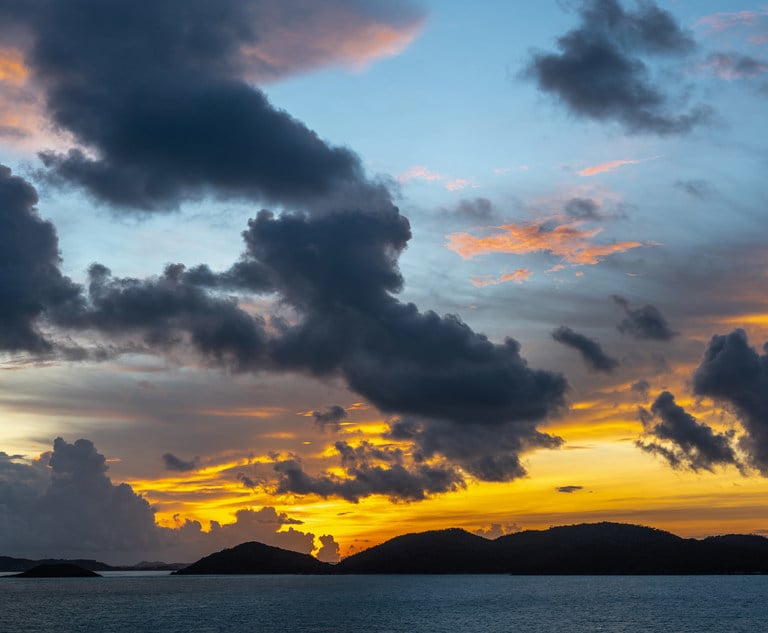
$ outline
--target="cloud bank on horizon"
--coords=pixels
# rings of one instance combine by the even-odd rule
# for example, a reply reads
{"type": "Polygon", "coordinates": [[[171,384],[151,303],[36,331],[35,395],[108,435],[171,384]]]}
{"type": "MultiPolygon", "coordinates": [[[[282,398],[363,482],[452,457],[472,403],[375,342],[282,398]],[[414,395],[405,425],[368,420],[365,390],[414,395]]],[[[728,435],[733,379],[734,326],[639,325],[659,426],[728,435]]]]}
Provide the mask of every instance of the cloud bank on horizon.
{"type": "MultiPolygon", "coordinates": [[[[369,157],[325,140],[311,126],[273,104],[265,91],[272,82],[340,64],[359,70],[377,58],[399,55],[427,28],[426,9],[414,2],[332,0],[321,5],[265,0],[128,2],[13,0],[0,6],[0,140],[45,139],[40,119],[57,134],[54,144],[35,146],[35,168],[0,168],[0,353],[35,364],[116,364],[129,355],[159,359],[169,366],[228,372],[233,381],[278,376],[344,390],[373,407],[383,420],[376,431],[352,435],[349,404],[306,403],[317,434],[325,435],[323,455],[259,446],[259,469],[228,473],[242,486],[277,498],[337,498],[356,504],[372,496],[408,503],[465,490],[479,482],[511,482],[531,474],[525,457],[540,449],[559,449],[566,441],[550,425],[568,419],[570,402],[591,385],[613,385],[622,403],[642,404],[635,446],[677,469],[714,472],[733,466],[744,474],[768,472],[768,413],[765,359],[719,310],[760,313],[763,305],[752,289],[765,279],[741,278],[734,286],[720,264],[733,258],[710,247],[700,268],[687,267],[690,220],[657,231],[617,194],[596,185],[568,185],[524,219],[517,212],[523,203],[497,203],[493,192],[440,207],[428,220],[418,207],[411,220],[400,211],[409,187],[442,182],[444,195],[455,195],[451,169],[408,168],[404,157],[399,179],[368,175],[369,157]],[[60,192],[114,213],[117,221],[174,217],[180,232],[188,204],[245,204],[250,211],[239,251],[230,253],[224,266],[190,258],[138,274],[121,273],[121,259],[91,263],[83,280],[64,273],[57,228],[40,214],[60,192]],[[418,289],[434,261],[452,261],[455,270],[441,270],[447,294],[467,295],[453,275],[465,273],[485,311],[497,310],[490,335],[476,330],[444,299],[418,289]],[[427,257],[415,291],[405,283],[419,245],[413,231],[438,224],[448,239],[427,257]],[[505,318],[528,311],[543,333],[530,364],[505,318]],[[692,394],[713,403],[702,422],[674,400],[688,378],[692,394]],[[717,307],[703,310],[697,302],[703,288],[723,288],[717,307]],[[730,429],[712,423],[717,405],[730,411],[730,429]],[[596,281],[592,287],[573,285],[586,274],[596,281]],[[693,298],[682,306],[677,291],[693,298]]],[[[759,81],[765,67],[758,55],[709,50],[667,9],[651,3],[586,0],[576,4],[578,24],[556,39],[557,52],[533,51],[515,81],[553,98],[571,114],[634,141],[639,135],[670,144],[711,132],[720,109],[697,101],[698,90],[681,86],[705,68],[713,80],[759,81]]],[[[147,499],[106,477],[106,460],[86,438],[70,444],[58,437],[51,452],[31,461],[0,453],[0,503],[9,508],[0,523],[13,551],[67,551],[77,529],[86,534],[84,551],[173,552],[182,557],[255,538],[333,559],[340,550],[333,536],[296,532],[289,517],[270,508],[237,510],[235,522],[203,528],[188,518],[174,529],[159,527],[147,499]]],[[[641,150],[623,155],[653,157],[591,160],[571,177],[609,178],[656,169],[665,154],[641,150]]],[[[688,204],[720,205],[720,185],[683,173],[671,177],[662,203],[686,193],[688,204]]],[[[205,447],[180,446],[156,455],[166,472],[192,475],[206,464],[205,447]]],[[[747,229],[737,248],[748,262],[759,258],[759,246],[747,229]]],[[[559,492],[578,492],[582,485],[558,487],[559,492]]]]}

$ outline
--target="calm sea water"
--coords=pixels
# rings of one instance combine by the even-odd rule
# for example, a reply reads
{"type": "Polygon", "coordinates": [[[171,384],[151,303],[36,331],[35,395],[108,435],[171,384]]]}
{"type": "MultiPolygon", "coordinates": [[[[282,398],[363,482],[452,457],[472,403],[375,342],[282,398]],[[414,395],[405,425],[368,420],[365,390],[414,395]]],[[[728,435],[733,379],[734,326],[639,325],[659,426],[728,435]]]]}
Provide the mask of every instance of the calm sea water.
{"type": "Polygon", "coordinates": [[[183,577],[132,575],[118,575],[99,579],[0,579],[0,632],[5,633],[71,632],[106,633],[118,632],[339,633],[556,633],[741,633],[762,633],[768,630],[768,576],[653,577],[604,576],[538,577],[502,576],[224,576],[183,577]]]}

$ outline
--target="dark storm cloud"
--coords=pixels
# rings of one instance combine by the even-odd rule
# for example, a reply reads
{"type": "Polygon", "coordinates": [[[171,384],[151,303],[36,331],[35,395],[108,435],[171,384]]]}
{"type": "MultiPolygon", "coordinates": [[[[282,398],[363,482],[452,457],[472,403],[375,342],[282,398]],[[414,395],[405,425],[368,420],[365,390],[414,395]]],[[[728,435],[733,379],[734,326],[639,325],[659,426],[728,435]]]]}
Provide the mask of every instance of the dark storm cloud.
{"type": "Polygon", "coordinates": [[[583,490],[583,486],[579,485],[567,485],[561,486],[556,488],[555,490],[560,493],[571,494],[578,491],[583,490]]]}
{"type": "Polygon", "coordinates": [[[324,497],[337,496],[357,504],[360,499],[374,494],[385,495],[396,501],[420,501],[430,495],[452,491],[465,486],[464,480],[460,472],[449,466],[434,466],[426,464],[405,465],[403,451],[396,449],[374,447],[366,441],[354,448],[344,441],[336,442],[335,447],[341,458],[341,465],[345,472],[345,478],[327,474],[316,476],[307,475],[298,457],[276,462],[274,468],[279,478],[276,493],[281,494],[291,493],[300,495],[313,494],[324,497]]]}
{"type": "Polygon", "coordinates": [[[669,341],[679,334],[670,328],[670,326],[657,307],[649,304],[639,308],[633,309],[625,298],[614,294],[612,298],[616,305],[623,309],[627,317],[616,327],[620,332],[641,340],[669,341]]]}
{"type": "MultiPolygon", "coordinates": [[[[559,440],[536,430],[536,423],[565,409],[566,380],[561,374],[529,368],[513,338],[495,344],[453,315],[442,316],[396,299],[404,283],[396,262],[411,236],[408,220],[398,213],[385,186],[366,180],[356,155],[327,146],[299,122],[272,108],[259,91],[242,81],[241,48],[257,41],[261,31],[248,12],[260,2],[232,0],[221,2],[162,0],[155,3],[35,0],[15,5],[17,21],[35,36],[25,60],[46,90],[48,114],[58,126],[71,132],[90,151],[43,155],[51,176],[81,184],[98,198],[116,205],[149,209],[174,208],[181,200],[207,194],[298,201],[293,213],[260,212],[245,232],[246,254],[229,269],[218,273],[205,266],[171,265],[159,277],[136,279],[114,276],[104,265],[92,265],[87,293],[55,319],[60,327],[124,340],[135,336],[154,351],[189,345],[213,363],[244,371],[296,371],[320,377],[339,377],[381,411],[418,420],[413,449],[429,457],[453,459],[475,477],[504,481],[526,473],[519,460],[522,451],[559,445],[559,440]],[[292,321],[273,319],[268,329],[263,318],[249,314],[223,292],[269,293],[293,312],[292,321]]],[[[455,471],[419,464],[409,469],[399,465],[360,467],[367,478],[388,478],[378,489],[428,492],[448,489],[458,481],[455,471]],[[418,479],[409,489],[408,476],[418,479]]],[[[391,3],[347,3],[386,14],[391,3]]]]}
{"type": "Polygon", "coordinates": [[[693,197],[701,199],[706,199],[711,197],[714,193],[711,185],[707,181],[700,179],[693,179],[695,180],[676,181],[674,184],[675,187],[683,191],[693,197]]]}
{"type": "MultiPolygon", "coordinates": [[[[357,156],[346,148],[331,147],[299,121],[271,105],[263,93],[246,81],[250,69],[247,51],[256,47],[287,20],[299,30],[306,19],[315,20],[324,12],[294,1],[278,8],[262,0],[158,0],[154,2],[103,2],[99,0],[37,0],[0,6],[0,17],[30,35],[25,61],[45,91],[46,111],[56,126],[71,133],[81,146],[64,153],[44,152],[40,156],[51,181],[81,186],[96,199],[114,206],[152,211],[176,208],[181,201],[210,194],[226,198],[253,198],[295,202],[326,193],[343,183],[359,181],[362,170],[357,156]]],[[[350,2],[339,0],[326,6],[326,13],[338,12],[340,30],[382,22],[401,26],[420,17],[407,1],[385,7],[376,2],[350,2]]],[[[305,61],[286,59],[287,65],[275,74],[311,65],[311,56],[305,55],[305,61]]],[[[301,44],[300,38],[280,53],[290,57],[301,44]]]]}
{"type": "Polygon", "coordinates": [[[166,453],[161,456],[166,470],[178,472],[189,472],[197,470],[199,467],[199,458],[197,457],[191,460],[184,460],[171,453],[166,453]]]}
{"type": "Polygon", "coordinates": [[[656,454],[664,458],[675,468],[687,468],[694,471],[704,469],[712,472],[715,466],[739,465],[731,445],[733,433],[715,433],[709,425],[699,422],[676,403],[673,395],[667,391],[663,391],[651,406],[650,415],[646,410],[641,410],[641,417],[645,430],[644,437],[636,443],[638,447],[647,452],[656,454]]]}
{"type": "Polygon", "coordinates": [[[524,476],[526,471],[520,460],[520,455],[525,452],[542,448],[554,449],[562,445],[562,439],[538,431],[534,422],[511,422],[492,425],[469,425],[447,420],[421,420],[411,417],[404,417],[390,423],[390,431],[388,435],[392,440],[410,440],[417,449],[416,456],[422,459],[428,459],[438,456],[443,456],[477,479],[488,481],[509,481],[524,476]]]}
{"type": "Polygon", "coordinates": [[[340,422],[348,416],[347,411],[342,407],[338,405],[331,405],[324,411],[315,410],[313,413],[314,420],[316,425],[323,429],[328,429],[338,431],[341,427],[340,422]]]}
{"type": "Polygon", "coordinates": [[[740,447],[746,452],[750,465],[759,470],[764,476],[768,476],[768,344],[764,345],[762,354],[750,346],[745,330],[737,329],[728,334],[713,336],[698,367],[693,374],[693,388],[696,395],[709,397],[734,409],[746,433],[739,441],[740,447]]]}
{"type": "Polygon", "coordinates": [[[565,326],[561,326],[552,332],[552,336],[554,340],[567,346],[577,350],[581,355],[589,370],[611,373],[619,366],[619,361],[606,354],[598,342],[565,326]]]}
{"type": "Polygon", "coordinates": [[[77,306],[80,298],[80,288],[60,273],[59,264],[58,241],[54,225],[39,218],[35,205],[38,201],[36,190],[23,179],[13,175],[8,167],[0,166],[0,351],[50,352],[54,345],[38,330],[38,321],[44,316],[54,316],[57,311],[66,311],[77,306]]]}
{"type": "Polygon", "coordinates": [[[526,75],[536,81],[540,90],[553,94],[576,115],[597,120],[617,121],[630,133],[651,133],[665,135],[686,133],[709,118],[710,110],[702,105],[681,113],[673,110],[673,98],[647,65],[647,58],[680,56],[695,50],[695,44],[690,35],[679,27],[671,14],[649,1],[640,3],[635,11],[625,10],[617,0],[582,0],[579,10],[581,24],[558,39],[559,53],[534,53],[525,71],[526,75]]]}
{"type": "Polygon", "coordinates": [[[404,283],[397,267],[397,258],[411,236],[408,223],[391,204],[376,209],[341,211],[313,217],[285,214],[278,218],[265,211],[252,221],[245,235],[249,256],[268,268],[277,292],[300,313],[300,322],[286,327],[270,344],[271,361],[282,368],[311,372],[317,375],[342,374],[351,388],[386,413],[414,415],[434,422],[449,421],[464,425],[497,425],[517,422],[523,437],[531,432],[526,424],[557,412],[563,407],[566,382],[562,375],[530,369],[519,353],[519,344],[511,339],[496,345],[452,315],[441,317],[432,312],[421,313],[414,305],[401,303],[392,296],[404,283]]]}
{"type": "Polygon", "coordinates": [[[95,263],[89,268],[88,303],[77,310],[61,315],[58,324],[77,329],[93,329],[115,336],[141,334],[148,346],[162,349],[183,342],[182,337],[187,336],[191,344],[206,357],[217,363],[242,371],[260,366],[266,343],[263,319],[252,316],[240,309],[234,299],[212,296],[199,287],[186,282],[176,266],[169,266],[162,276],[142,280],[131,278],[114,278],[106,267],[95,263]]]}

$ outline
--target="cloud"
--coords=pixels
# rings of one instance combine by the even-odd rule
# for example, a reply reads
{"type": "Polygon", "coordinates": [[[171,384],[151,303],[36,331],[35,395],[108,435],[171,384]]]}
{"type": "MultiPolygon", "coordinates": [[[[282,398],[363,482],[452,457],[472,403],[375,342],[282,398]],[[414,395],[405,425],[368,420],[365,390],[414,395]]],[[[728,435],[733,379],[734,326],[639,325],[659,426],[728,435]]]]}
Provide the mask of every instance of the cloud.
{"type": "Polygon", "coordinates": [[[199,467],[199,456],[191,460],[184,460],[171,453],[166,453],[161,456],[166,470],[178,472],[188,472],[197,470],[199,467]]]}
{"type": "Polygon", "coordinates": [[[456,206],[454,212],[456,216],[472,221],[485,221],[489,220],[494,216],[495,212],[493,204],[489,199],[481,197],[477,197],[472,199],[462,199],[456,206]]]}
{"type": "Polygon", "coordinates": [[[670,463],[673,468],[686,468],[694,471],[703,470],[713,471],[716,466],[739,465],[731,444],[733,433],[715,433],[709,425],[699,422],[676,403],[673,395],[667,391],[663,391],[651,406],[650,413],[641,408],[641,418],[644,428],[643,438],[637,441],[636,445],[643,450],[660,456],[670,463]],[[654,419],[661,420],[654,424],[654,419]]]}
{"type": "Polygon", "coordinates": [[[718,32],[741,26],[753,27],[761,25],[768,17],[768,10],[758,10],[756,11],[745,10],[734,12],[720,12],[698,18],[697,23],[707,26],[714,32],[718,32]]]}
{"type": "Polygon", "coordinates": [[[639,399],[644,402],[650,397],[650,384],[646,379],[642,379],[632,383],[630,388],[633,393],[636,394],[639,399]]]}
{"type": "MultiPolygon", "coordinates": [[[[51,121],[74,134],[79,145],[66,154],[44,154],[49,176],[84,186],[95,197],[116,206],[163,211],[200,196],[265,198],[296,206],[280,215],[264,210],[247,224],[243,257],[226,270],[215,272],[206,265],[170,265],[158,276],[139,279],[115,275],[102,263],[90,266],[87,291],[72,286],[70,300],[45,313],[60,329],[75,336],[97,335],[125,345],[134,343],[159,353],[191,349],[210,364],[238,371],[294,372],[325,379],[338,378],[385,414],[417,418],[425,439],[441,432],[476,433],[488,440],[474,450],[473,464],[485,459],[511,476],[524,472],[517,452],[558,443],[535,429],[537,423],[564,410],[565,377],[557,373],[530,369],[513,338],[496,344],[452,315],[440,316],[395,298],[403,285],[397,259],[411,238],[410,227],[383,185],[366,179],[358,158],[347,149],[329,147],[301,123],[271,106],[258,90],[246,82],[242,50],[270,26],[249,19],[261,2],[228,0],[213,7],[203,0],[118,4],[79,0],[65,3],[37,0],[0,9],[15,25],[34,34],[24,62],[45,88],[51,121]],[[291,312],[291,320],[261,316],[243,308],[238,296],[264,294],[291,312]],[[492,432],[503,427],[507,443],[491,442],[492,432]],[[140,46],[133,35],[141,28],[140,46]]],[[[392,14],[394,3],[338,3],[332,5],[376,9],[381,20],[392,14]]],[[[433,442],[434,451],[455,450],[450,443],[433,442]]],[[[35,309],[24,322],[32,325],[42,312],[35,309]]],[[[434,475],[421,464],[418,476],[434,475]]]]}
{"type": "Polygon", "coordinates": [[[693,375],[693,390],[696,395],[708,397],[733,407],[746,433],[739,441],[739,446],[747,455],[749,464],[760,471],[763,476],[768,476],[768,345],[764,346],[762,355],[749,345],[747,334],[741,328],[724,335],[716,335],[712,337],[698,366],[693,375]]]}
{"type": "Polygon", "coordinates": [[[512,281],[519,284],[528,280],[533,273],[528,269],[520,268],[511,272],[501,274],[497,279],[490,276],[482,277],[475,276],[470,279],[471,283],[477,287],[483,287],[491,285],[495,285],[512,281]]]}
{"type": "Polygon", "coordinates": [[[710,183],[701,179],[696,179],[692,180],[687,180],[683,181],[679,180],[674,183],[675,187],[685,192],[691,196],[700,199],[707,199],[714,195],[714,189],[710,183]]]}
{"type": "Polygon", "coordinates": [[[24,62],[45,93],[48,115],[55,126],[72,134],[78,145],[63,153],[47,151],[40,154],[49,181],[80,186],[96,199],[119,208],[158,211],[176,208],[182,201],[212,195],[216,197],[299,202],[360,180],[361,167],[358,157],[347,149],[329,146],[305,125],[270,104],[264,94],[248,82],[255,76],[278,76],[341,59],[363,62],[378,54],[394,52],[414,36],[423,17],[408,1],[393,3],[386,8],[379,3],[339,0],[310,7],[297,0],[277,4],[263,0],[223,0],[214,7],[204,0],[162,0],[151,3],[112,4],[93,0],[40,0],[2,9],[1,18],[30,34],[24,62]],[[279,33],[293,32],[302,45],[284,47],[279,33]]]}
{"type": "Polygon", "coordinates": [[[48,354],[55,346],[39,329],[40,320],[46,317],[55,318],[57,313],[74,309],[79,305],[81,289],[60,271],[57,234],[53,225],[38,216],[36,206],[38,199],[35,189],[23,179],[13,175],[9,168],[0,164],[0,285],[0,351],[23,351],[48,354]]]}
{"type": "MultiPolygon", "coordinates": [[[[233,523],[211,522],[210,530],[204,530],[199,522],[180,519],[174,529],[157,526],[151,506],[127,484],[114,484],[108,476],[107,460],[88,439],[80,439],[71,444],[57,437],[52,450],[31,461],[0,452],[0,539],[5,555],[35,558],[53,557],[92,558],[114,563],[131,564],[143,560],[158,560],[189,562],[215,551],[251,540],[310,554],[315,548],[314,535],[296,530],[292,526],[301,523],[270,507],[237,510],[233,523]]],[[[320,545],[332,548],[332,537],[325,536],[320,545]]]]}
{"type": "Polygon", "coordinates": [[[373,495],[384,495],[395,501],[420,501],[432,495],[456,490],[466,485],[460,472],[449,466],[421,463],[407,464],[405,455],[400,448],[376,447],[365,441],[354,447],[343,441],[337,441],[334,446],[340,457],[344,477],[330,473],[313,476],[304,471],[301,460],[295,457],[278,461],[273,466],[279,478],[275,494],[317,495],[323,497],[337,496],[357,504],[360,499],[373,495]]]}
{"type": "Polygon", "coordinates": [[[575,197],[570,199],[565,203],[564,208],[565,214],[569,217],[578,220],[598,220],[603,219],[598,202],[590,198],[575,197]]]}
{"type": "Polygon", "coordinates": [[[431,170],[425,166],[421,165],[417,165],[410,168],[397,176],[397,180],[402,183],[408,182],[415,179],[419,180],[434,181],[440,181],[445,179],[446,177],[438,173],[431,170]]]}
{"type": "Polygon", "coordinates": [[[538,252],[546,252],[558,257],[564,262],[573,265],[595,265],[611,254],[623,252],[644,246],[643,242],[632,241],[616,242],[605,244],[595,244],[592,240],[603,231],[602,227],[583,229],[581,220],[569,219],[558,216],[517,224],[509,224],[493,227],[497,232],[484,236],[477,236],[464,232],[457,232],[448,235],[448,247],[466,259],[485,254],[494,253],[526,254],[538,252]]]}
{"type": "Polygon", "coordinates": [[[473,179],[463,178],[460,177],[452,178],[434,171],[423,165],[417,165],[410,168],[397,176],[398,183],[406,183],[415,180],[422,180],[430,182],[443,182],[446,189],[450,191],[462,190],[468,187],[476,188],[477,186],[473,179]]]}
{"type": "Polygon", "coordinates": [[[348,415],[347,411],[342,407],[338,405],[331,405],[324,411],[315,410],[312,414],[315,420],[315,424],[324,430],[327,428],[331,430],[338,431],[341,427],[341,421],[347,417],[348,415]]]}
{"type": "Polygon", "coordinates": [[[566,485],[555,488],[556,491],[560,493],[571,494],[583,490],[583,486],[579,485],[566,485]]]}
{"type": "Polygon", "coordinates": [[[552,336],[554,340],[576,350],[580,353],[588,368],[592,371],[611,373],[619,366],[619,362],[606,354],[598,342],[567,327],[561,326],[552,332],[552,336]]]}
{"type": "Polygon", "coordinates": [[[614,170],[626,165],[630,165],[639,164],[651,160],[655,160],[656,157],[652,158],[633,160],[625,159],[627,160],[618,160],[610,161],[582,169],[578,172],[579,176],[591,176],[596,174],[614,170]]]}
{"type": "Polygon", "coordinates": [[[654,58],[672,58],[682,56],[694,50],[695,44],[691,36],[678,25],[671,14],[649,1],[640,3],[636,11],[626,10],[615,0],[584,0],[579,4],[580,25],[559,38],[557,42],[559,53],[535,52],[525,70],[525,76],[535,80],[540,90],[552,94],[577,116],[602,121],[617,121],[628,133],[652,133],[660,135],[685,134],[709,119],[710,109],[701,105],[681,113],[673,110],[673,98],[658,79],[654,77],[648,64],[654,58]]]}
{"type": "Polygon", "coordinates": [[[316,555],[317,558],[321,561],[329,563],[337,563],[340,559],[340,547],[332,535],[323,535],[319,537],[321,546],[316,555]]]}
{"type": "Polygon", "coordinates": [[[240,309],[234,299],[211,295],[183,275],[183,267],[169,266],[162,276],[143,280],[113,277],[110,270],[98,263],[90,267],[87,301],[68,312],[62,312],[57,322],[74,330],[96,330],[118,338],[133,334],[141,335],[146,345],[162,350],[180,344],[189,343],[212,362],[242,371],[262,366],[266,343],[263,319],[252,316],[240,309]]]}
{"type": "Polygon", "coordinates": [[[473,533],[486,539],[493,540],[507,534],[518,533],[521,529],[516,523],[508,523],[504,524],[498,523],[492,523],[486,528],[479,528],[473,531],[473,533]]]}
{"type": "Polygon", "coordinates": [[[670,328],[670,326],[657,307],[649,304],[640,308],[632,309],[627,299],[614,294],[613,299],[616,305],[623,309],[626,316],[617,327],[620,332],[640,340],[646,340],[669,341],[679,334],[670,328]]]}
{"type": "Polygon", "coordinates": [[[706,59],[703,67],[721,79],[730,81],[739,79],[752,78],[768,72],[768,63],[750,56],[732,52],[716,52],[710,54],[706,59]]]}
{"type": "Polygon", "coordinates": [[[477,186],[474,180],[465,178],[458,177],[449,180],[445,185],[445,188],[450,191],[457,191],[462,190],[468,187],[476,188],[477,186]]]}

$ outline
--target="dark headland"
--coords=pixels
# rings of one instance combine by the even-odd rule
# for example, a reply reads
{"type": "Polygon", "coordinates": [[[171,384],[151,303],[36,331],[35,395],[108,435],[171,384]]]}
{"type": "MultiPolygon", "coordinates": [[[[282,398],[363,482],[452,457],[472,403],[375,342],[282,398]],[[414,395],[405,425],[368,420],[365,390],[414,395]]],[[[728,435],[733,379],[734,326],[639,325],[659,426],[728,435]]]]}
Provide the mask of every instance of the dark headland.
{"type": "Polygon", "coordinates": [[[7,577],[16,578],[74,578],[101,577],[101,575],[95,572],[71,563],[55,563],[53,564],[42,564],[17,574],[12,575],[7,577]]]}
{"type": "Polygon", "coordinates": [[[336,565],[323,563],[312,557],[257,543],[248,543],[210,555],[176,573],[183,574],[530,574],[768,574],[768,539],[754,535],[732,535],[711,537],[700,540],[683,538],[661,530],[641,526],[603,522],[524,531],[489,540],[460,529],[451,529],[404,535],[346,558],[336,565]]]}

